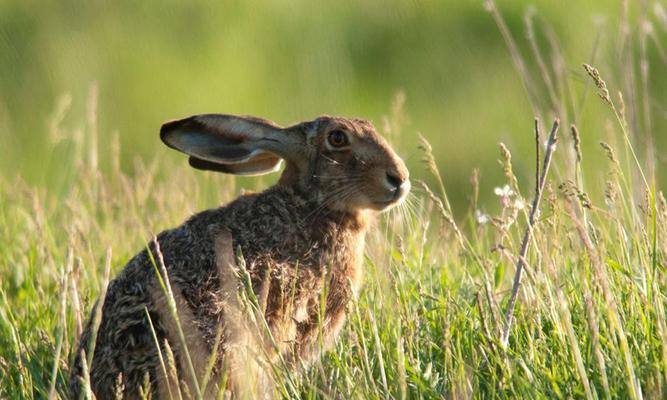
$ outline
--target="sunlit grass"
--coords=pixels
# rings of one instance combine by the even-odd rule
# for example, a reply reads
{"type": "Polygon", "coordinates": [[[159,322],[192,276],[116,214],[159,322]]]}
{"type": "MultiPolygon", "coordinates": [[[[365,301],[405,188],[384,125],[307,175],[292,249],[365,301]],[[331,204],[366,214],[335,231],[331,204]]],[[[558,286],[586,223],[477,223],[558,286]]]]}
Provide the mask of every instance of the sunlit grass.
{"type": "MultiPolygon", "coordinates": [[[[508,346],[502,345],[503,314],[525,223],[526,203],[512,190],[499,190],[502,211],[492,215],[469,212],[458,235],[445,208],[438,210],[441,194],[428,195],[418,188],[403,208],[390,212],[372,232],[367,250],[365,287],[359,300],[350,305],[348,322],[333,351],[301,376],[293,376],[289,391],[278,378],[278,390],[287,396],[313,398],[368,398],[467,397],[472,394],[496,397],[631,397],[634,389],[649,397],[662,397],[665,381],[665,277],[664,268],[666,213],[664,197],[652,188],[645,196],[627,192],[619,162],[613,159],[598,167],[608,171],[610,189],[604,205],[582,202],[583,186],[557,188],[568,176],[549,179],[543,206],[533,235],[508,346]]],[[[52,387],[58,396],[65,397],[69,364],[77,337],[103,283],[105,248],[113,249],[112,268],[114,273],[149,240],[151,231],[180,223],[190,212],[203,205],[207,186],[213,184],[222,202],[235,196],[228,177],[209,176],[203,182],[184,167],[170,167],[170,174],[159,174],[159,167],[138,163],[132,179],[118,171],[108,174],[91,169],[86,160],[73,160],[76,179],[63,198],[25,185],[19,178],[2,181],[3,206],[0,212],[0,265],[2,279],[0,309],[0,393],[4,397],[46,397],[52,387]]]]}
{"type": "MultiPolygon", "coordinates": [[[[419,182],[405,204],[383,216],[369,234],[364,264],[365,284],[360,296],[348,306],[348,322],[333,349],[303,373],[285,370],[279,363],[266,369],[278,395],[287,398],[627,398],[664,398],[667,394],[667,337],[666,306],[667,202],[656,182],[654,149],[637,149],[636,125],[648,130],[644,109],[627,107],[620,93],[626,88],[590,67],[575,66],[588,81],[589,102],[601,102],[609,114],[606,133],[578,132],[575,118],[563,119],[553,169],[549,174],[530,239],[508,339],[504,341],[505,316],[533,197],[534,177],[527,181],[514,171],[516,163],[535,164],[535,153],[516,152],[512,146],[501,144],[498,156],[501,181],[491,185],[476,173],[466,194],[471,202],[462,216],[454,216],[448,194],[452,191],[440,174],[442,164],[425,138],[411,150],[425,161],[411,172],[419,182]],[[594,164],[580,145],[581,135],[602,142],[594,164]],[[598,181],[584,181],[586,176],[598,176],[598,181]],[[602,99],[593,96],[596,85],[602,99]]],[[[0,398],[67,398],[69,368],[83,325],[108,281],[107,266],[113,277],[135,253],[145,248],[158,231],[181,224],[191,213],[234,199],[241,185],[232,177],[199,172],[158,159],[136,159],[130,168],[120,169],[121,152],[132,153],[115,142],[111,149],[100,149],[90,137],[96,133],[97,103],[92,89],[85,124],[88,136],[59,129],[57,112],[48,144],[51,154],[60,154],[61,181],[48,189],[27,183],[19,176],[0,176],[0,398]],[[101,170],[96,159],[100,151],[111,158],[111,168],[101,170]]],[[[543,93],[553,107],[585,118],[583,103],[570,103],[561,90],[568,78],[555,74],[543,93]]],[[[401,132],[401,96],[387,119],[388,137],[401,132]]],[[[525,117],[525,140],[534,143],[532,115],[525,117]]],[[[542,93],[527,76],[522,76],[530,97],[542,93]]],[[[261,316],[254,313],[246,327],[263,330],[261,316]]],[[[162,369],[173,375],[173,354],[160,361],[162,369]]],[[[239,294],[253,311],[254,294],[246,292],[239,294]]],[[[543,153],[546,132],[538,122],[543,133],[535,148],[543,153]]],[[[538,104],[533,104],[536,114],[550,114],[538,104]]],[[[637,82],[629,88],[642,95],[637,82]]],[[[524,63],[513,50],[514,63],[524,63]]],[[[531,47],[536,54],[540,51],[537,41],[531,47]]],[[[493,13],[498,12],[490,1],[486,4],[493,13]]]]}

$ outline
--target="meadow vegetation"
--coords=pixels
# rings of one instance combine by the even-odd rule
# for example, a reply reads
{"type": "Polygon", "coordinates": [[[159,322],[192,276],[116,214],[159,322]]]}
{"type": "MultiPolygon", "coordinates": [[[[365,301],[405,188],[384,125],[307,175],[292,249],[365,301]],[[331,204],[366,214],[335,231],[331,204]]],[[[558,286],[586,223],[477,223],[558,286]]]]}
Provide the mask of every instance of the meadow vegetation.
{"type": "MultiPolygon", "coordinates": [[[[567,62],[546,15],[525,14],[525,37],[512,32],[498,6],[490,0],[483,4],[500,32],[521,83],[532,114],[506,116],[522,127],[521,145],[497,144],[497,184],[491,184],[475,169],[467,185],[450,186],[443,171],[449,163],[445,153],[433,148],[428,130],[420,137],[404,123],[410,112],[403,107],[411,98],[398,93],[377,127],[395,143],[412,143],[414,188],[405,204],[380,217],[368,239],[365,262],[365,286],[359,298],[350,305],[348,321],[333,350],[301,375],[273,366],[276,389],[282,398],[541,398],[634,399],[667,397],[667,202],[660,186],[661,128],[665,126],[664,96],[651,90],[664,84],[667,61],[663,45],[667,32],[667,15],[658,2],[636,13],[621,10],[618,53],[610,62],[596,63],[597,58],[567,62]],[[588,121],[590,113],[600,120],[584,126],[603,126],[601,130],[583,129],[579,121],[588,121]],[[457,191],[455,207],[450,198],[457,191]]],[[[98,105],[99,88],[91,84],[79,133],[61,125],[68,112],[67,99],[53,113],[42,145],[59,172],[48,185],[31,182],[18,173],[0,175],[0,398],[66,398],[70,363],[79,333],[96,299],[113,275],[160,230],[176,226],[194,212],[231,200],[244,188],[259,189],[271,184],[267,178],[250,180],[190,170],[183,162],[160,157],[136,156],[119,134],[101,134],[98,118],[106,111],[98,105]],[[102,136],[109,146],[98,146],[102,136]]],[[[241,284],[239,295],[253,316],[253,295],[241,284]]],[[[480,139],[496,142],[489,133],[480,139]]]]}

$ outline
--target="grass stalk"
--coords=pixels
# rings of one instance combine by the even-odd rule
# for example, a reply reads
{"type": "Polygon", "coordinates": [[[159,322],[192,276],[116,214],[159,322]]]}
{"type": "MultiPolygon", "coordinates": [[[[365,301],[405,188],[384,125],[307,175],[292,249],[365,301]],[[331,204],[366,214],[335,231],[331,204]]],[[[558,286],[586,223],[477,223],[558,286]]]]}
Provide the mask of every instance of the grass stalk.
{"type": "MultiPolygon", "coordinates": [[[[505,313],[504,323],[505,325],[501,339],[501,343],[506,347],[508,343],[512,324],[512,318],[516,301],[520,287],[528,250],[540,203],[543,194],[547,176],[551,163],[557,140],[557,133],[559,125],[559,120],[555,119],[549,136],[541,170],[540,179],[533,199],[528,222],[521,245],[516,264],[516,270],[513,282],[511,293],[505,313]]],[[[539,136],[539,130],[536,128],[536,136],[539,136]]],[[[539,172],[539,162],[537,167],[539,172]]]]}
{"type": "Polygon", "coordinates": [[[154,245],[158,262],[156,263],[150,250],[148,252],[155,270],[158,281],[162,289],[168,304],[169,311],[176,325],[187,368],[195,391],[194,395],[199,400],[203,398],[199,383],[198,376],[195,370],[191,355],[190,354],[184,332],[181,325],[173,292],[158,240],[155,236],[152,241],[154,245]]]}
{"type": "Polygon", "coordinates": [[[102,319],[103,307],[110,276],[111,264],[111,259],[112,253],[111,248],[107,248],[103,277],[100,290],[100,293],[93,312],[91,331],[90,337],[86,352],[87,356],[87,365],[92,366],[93,359],[97,340],[97,335],[102,319]]]}

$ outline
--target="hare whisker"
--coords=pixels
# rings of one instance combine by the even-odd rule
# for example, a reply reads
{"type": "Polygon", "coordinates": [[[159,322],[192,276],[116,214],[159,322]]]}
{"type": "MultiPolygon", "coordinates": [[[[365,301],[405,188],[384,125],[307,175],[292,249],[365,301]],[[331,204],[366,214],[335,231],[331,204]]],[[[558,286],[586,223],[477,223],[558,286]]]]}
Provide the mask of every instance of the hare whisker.
{"type": "Polygon", "coordinates": [[[321,157],[333,164],[336,165],[340,165],[341,163],[323,154],[321,154],[321,157]]]}
{"type": "Polygon", "coordinates": [[[348,197],[356,191],[355,185],[347,185],[337,188],[326,196],[319,206],[309,213],[303,220],[308,221],[312,217],[319,215],[320,212],[326,209],[335,202],[348,197]]]}

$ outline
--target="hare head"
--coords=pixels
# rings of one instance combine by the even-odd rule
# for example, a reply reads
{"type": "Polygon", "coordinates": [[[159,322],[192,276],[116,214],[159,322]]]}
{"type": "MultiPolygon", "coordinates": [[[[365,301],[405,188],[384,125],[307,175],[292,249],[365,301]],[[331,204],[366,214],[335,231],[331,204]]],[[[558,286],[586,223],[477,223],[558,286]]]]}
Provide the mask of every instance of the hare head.
{"type": "Polygon", "coordinates": [[[383,211],[402,202],[410,189],[409,173],[404,163],[367,120],[324,116],[314,120],[283,128],[269,121],[257,118],[217,114],[207,114],[165,123],[161,129],[161,139],[166,145],[189,155],[189,162],[194,168],[241,175],[259,175],[279,170],[282,159],[287,163],[278,184],[289,185],[306,194],[321,207],[343,212],[357,212],[363,210],[383,211]]]}

